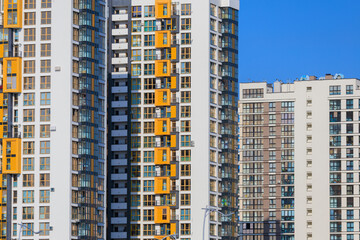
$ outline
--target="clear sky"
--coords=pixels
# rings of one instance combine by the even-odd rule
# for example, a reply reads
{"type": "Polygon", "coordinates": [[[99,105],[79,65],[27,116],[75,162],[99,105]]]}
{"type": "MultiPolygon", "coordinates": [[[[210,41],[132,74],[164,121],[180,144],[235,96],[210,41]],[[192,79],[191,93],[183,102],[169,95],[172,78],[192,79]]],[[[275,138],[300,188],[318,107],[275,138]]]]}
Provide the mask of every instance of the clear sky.
{"type": "Polygon", "coordinates": [[[279,79],[283,81],[294,80],[304,75],[310,75],[323,76],[327,73],[341,73],[348,77],[360,78],[360,0],[240,0],[239,27],[239,66],[240,82],[249,81],[272,81],[279,79]]]}

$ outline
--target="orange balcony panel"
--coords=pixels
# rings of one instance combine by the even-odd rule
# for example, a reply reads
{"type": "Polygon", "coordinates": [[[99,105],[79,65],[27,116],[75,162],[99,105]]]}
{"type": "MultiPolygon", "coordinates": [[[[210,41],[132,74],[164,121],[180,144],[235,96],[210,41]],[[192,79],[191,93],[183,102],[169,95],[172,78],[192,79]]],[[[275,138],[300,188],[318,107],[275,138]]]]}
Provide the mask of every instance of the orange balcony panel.
{"type": "Polygon", "coordinates": [[[23,5],[22,0],[17,0],[15,4],[15,1],[13,0],[4,0],[4,21],[3,19],[4,28],[22,28],[22,21],[23,11],[22,7],[23,5]]]}
{"type": "Polygon", "coordinates": [[[4,138],[3,141],[2,168],[2,173],[5,174],[20,174],[21,172],[21,139],[19,138],[4,138]]]}
{"type": "Polygon", "coordinates": [[[163,207],[155,207],[154,212],[154,220],[155,224],[165,224],[170,223],[170,208],[169,206],[165,206],[163,207]]]}
{"type": "Polygon", "coordinates": [[[155,181],[154,186],[155,187],[154,192],[156,194],[169,194],[170,192],[170,178],[168,177],[156,177],[154,181],[155,181]]]}
{"type": "Polygon", "coordinates": [[[154,164],[157,165],[166,165],[170,164],[170,148],[155,148],[154,155],[154,164]]]}
{"type": "Polygon", "coordinates": [[[155,3],[155,16],[157,19],[166,18],[170,18],[171,16],[171,0],[156,0],[155,3]]]}
{"type": "Polygon", "coordinates": [[[170,77],[171,71],[171,61],[169,60],[156,60],[155,63],[155,76],[158,77],[170,77]]]}
{"type": "Polygon", "coordinates": [[[155,47],[158,48],[169,48],[171,43],[171,35],[170,31],[156,31],[155,34],[155,47]]]}
{"type": "Polygon", "coordinates": [[[177,89],[177,77],[171,77],[171,89],[177,89]]]}
{"type": "Polygon", "coordinates": [[[170,226],[170,230],[171,234],[176,234],[177,232],[177,230],[176,223],[171,223],[170,226]]]}
{"type": "Polygon", "coordinates": [[[155,106],[170,106],[171,102],[170,95],[170,90],[168,89],[156,89],[155,92],[155,106]]]}
{"type": "Polygon", "coordinates": [[[171,148],[176,148],[177,146],[177,135],[171,135],[171,148]]]}
{"type": "Polygon", "coordinates": [[[156,119],[155,122],[155,134],[156,136],[165,135],[170,135],[170,119],[166,118],[162,118],[164,119],[156,119]]]}
{"type": "Polygon", "coordinates": [[[171,106],[171,118],[177,118],[177,107],[175,106],[171,106]]]}
{"type": "Polygon", "coordinates": [[[6,93],[20,93],[22,88],[21,89],[22,67],[22,59],[18,57],[13,57],[11,58],[4,58],[3,63],[3,92],[6,93]]]}
{"type": "Polygon", "coordinates": [[[171,60],[177,60],[177,48],[176,47],[172,47],[171,50],[171,60]]]}
{"type": "Polygon", "coordinates": [[[177,166],[174,164],[172,164],[170,168],[171,172],[171,177],[176,177],[177,175],[177,166]]]}

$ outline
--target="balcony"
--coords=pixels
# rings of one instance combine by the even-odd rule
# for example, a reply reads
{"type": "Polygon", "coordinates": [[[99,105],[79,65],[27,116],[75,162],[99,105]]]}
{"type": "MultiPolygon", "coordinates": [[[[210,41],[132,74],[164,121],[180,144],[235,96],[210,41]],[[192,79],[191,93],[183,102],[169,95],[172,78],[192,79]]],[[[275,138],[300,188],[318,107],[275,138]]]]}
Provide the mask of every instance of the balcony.
{"type": "Polygon", "coordinates": [[[112,101],[112,108],[127,108],[128,106],[128,101],[112,101]]]}
{"type": "Polygon", "coordinates": [[[118,116],[112,116],[111,118],[112,122],[127,122],[128,118],[128,116],[126,115],[122,115],[118,116]]]}
{"type": "Polygon", "coordinates": [[[129,32],[127,28],[122,28],[118,29],[114,29],[112,30],[112,34],[113,36],[117,36],[128,35],[128,31],[129,32]]]}
{"type": "Polygon", "coordinates": [[[126,224],[127,222],[127,217],[112,217],[111,220],[111,224],[126,224]]]}
{"type": "Polygon", "coordinates": [[[111,232],[111,239],[126,239],[127,237],[127,233],[125,232],[111,232]]]}
{"type": "Polygon", "coordinates": [[[127,21],[128,19],[128,14],[116,14],[112,15],[112,21],[127,21]]]}
{"type": "Polygon", "coordinates": [[[111,162],[111,166],[127,166],[128,160],[126,159],[112,159],[111,162]]]}
{"type": "Polygon", "coordinates": [[[113,65],[128,64],[128,58],[126,57],[120,57],[118,58],[112,58],[112,63],[113,65]]]}
{"type": "Polygon", "coordinates": [[[119,151],[127,151],[127,144],[123,143],[125,144],[117,144],[117,145],[115,144],[111,146],[111,151],[116,151],[114,152],[119,151]]]}
{"type": "Polygon", "coordinates": [[[127,188],[112,188],[111,191],[111,195],[127,195],[127,188]]]}
{"type": "Polygon", "coordinates": [[[116,87],[112,87],[111,90],[112,93],[127,93],[128,91],[128,87],[126,86],[114,86],[116,87]]]}
{"type": "Polygon", "coordinates": [[[127,180],[127,174],[123,173],[119,174],[113,174],[115,173],[111,174],[111,180],[116,180],[114,181],[121,180],[127,180]]]}
{"type": "Polygon", "coordinates": [[[114,210],[122,210],[127,209],[127,203],[111,203],[111,209],[114,210]]]}
{"type": "Polygon", "coordinates": [[[114,137],[126,137],[127,135],[127,130],[112,130],[111,132],[111,136],[114,137]]]}
{"type": "Polygon", "coordinates": [[[112,46],[112,50],[127,50],[128,48],[128,43],[113,43],[112,46]]]}

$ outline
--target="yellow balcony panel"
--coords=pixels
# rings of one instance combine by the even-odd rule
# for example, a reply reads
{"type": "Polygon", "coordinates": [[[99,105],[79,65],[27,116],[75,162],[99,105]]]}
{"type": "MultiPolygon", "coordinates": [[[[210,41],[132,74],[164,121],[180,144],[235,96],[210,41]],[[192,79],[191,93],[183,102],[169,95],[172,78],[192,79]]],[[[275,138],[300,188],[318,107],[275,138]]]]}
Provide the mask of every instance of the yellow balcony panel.
{"type": "Polygon", "coordinates": [[[172,164],[170,167],[170,171],[171,177],[176,177],[177,175],[177,165],[176,164],[172,164]]]}
{"type": "Polygon", "coordinates": [[[166,165],[170,164],[170,148],[155,148],[154,155],[154,164],[157,165],[166,165]]]}
{"type": "Polygon", "coordinates": [[[176,234],[177,232],[177,227],[176,223],[171,223],[170,226],[170,230],[171,234],[176,234]]]}
{"type": "Polygon", "coordinates": [[[177,77],[171,77],[171,89],[178,89],[178,86],[177,77]]]}
{"type": "Polygon", "coordinates": [[[171,102],[170,95],[171,94],[169,89],[156,89],[155,92],[155,106],[159,107],[160,106],[170,106],[171,102]]]}
{"type": "Polygon", "coordinates": [[[171,148],[177,148],[178,144],[177,145],[178,136],[176,135],[171,135],[171,148]]]}
{"type": "Polygon", "coordinates": [[[158,77],[170,77],[171,73],[171,61],[169,60],[156,60],[155,63],[155,76],[158,77]]]}
{"type": "Polygon", "coordinates": [[[177,106],[171,106],[171,118],[177,118],[178,117],[177,114],[178,116],[177,111],[177,106]]]}
{"type": "Polygon", "coordinates": [[[169,31],[156,31],[155,34],[155,47],[158,48],[169,48],[171,44],[171,32],[169,31]]]}
{"type": "Polygon", "coordinates": [[[162,206],[164,207],[155,207],[154,212],[154,220],[155,224],[161,224],[170,223],[170,207],[166,206],[162,206]]]}
{"type": "Polygon", "coordinates": [[[155,181],[154,186],[154,193],[157,194],[169,194],[170,192],[170,178],[168,177],[156,177],[154,181],[155,181]]]}
{"type": "Polygon", "coordinates": [[[21,84],[22,72],[22,59],[18,57],[13,57],[11,58],[4,58],[3,63],[3,92],[6,93],[20,93],[22,88],[21,84]]]}
{"type": "Polygon", "coordinates": [[[5,190],[0,190],[0,204],[6,204],[7,196],[7,191],[5,190]]]}
{"type": "Polygon", "coordinates": [[[176,47],[172,47],[171,50],[171,60],[177,60],[178,59],[177,56],[178,58],[177,53],[177,48],[176,47]]]}
{"type": "Polygon", "coordinates": [[[155,3],[155,16],[157,19],[166,18],[170,18],[171,16],[171,0],[156,0],[155,3]]]}
{"type": "Polygon", "coordinates": [[[2,173],[5,174],[20,174],[21,172],[21,139],[19,138],[4,138],[3,141],[2,168],[2,173]]]}
{"type": "Polygon", "coordinates": [[[22,7],[23,5],[22,0],[5,0],[3,1],[4,5],[4,18],[3,20],[4,28],[22,28],[22,21],[23,11],[22,7]]]}
{"type": "Polygon", "coordinates": [[[166,118],[161,118],[163,119],[156,119],[155,122],[155,134],[156,136],[165,135],[170,135],[170,119],[166,118]]]}

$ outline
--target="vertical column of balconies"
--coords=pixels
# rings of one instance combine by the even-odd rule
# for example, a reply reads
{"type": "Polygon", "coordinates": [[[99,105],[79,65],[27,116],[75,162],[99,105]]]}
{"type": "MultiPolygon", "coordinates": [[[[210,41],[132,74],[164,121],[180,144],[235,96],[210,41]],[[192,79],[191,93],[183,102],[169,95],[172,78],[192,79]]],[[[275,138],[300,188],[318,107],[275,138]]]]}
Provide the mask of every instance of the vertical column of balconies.
{"type": "Polygon", "coordinates": [[[131,124],[129,115],[131,107],[130,103],[131,83],[129,76],[130,56],[131,48],[129,30],[128,26],[131,25],[131,11],[130,9],[131,1],[128,1],[127,5],[119,5],[114,1],[112,1],[111,12],[111,22],[110,26],[111,32],[111,51],[110,62],[111,79],[109,82],[109,102],[111,102],[109,109],[110,126],[109,137],[109,152],[108,156],[111,160],[108,164],[109,177],[108,178],[108,186],[112,189],[108,193],[108,206],[110,206],[107,212],[109,221],[112,225],[108,232],[108,239],[125,239],[130,236],[129,226],[130,220],[130,192],[131,188],[129,187],[130,176],[127,172],[131,165],[130,156],[130,147],[127,143],[131,137],[131,132],[127,129],[131,124]]]}
{"type": "Polygon", "coordinates": [[[178,154],[179,144],[179,107],[177,93],[179,90],[179,77],[176,71],[176,63],[178,62],[179,48],[176,42],[176,38],[178,18],[171,13],[175,13],[172,8],[171,0],[155,0],[155,16],[157,20],[157,30],[155,33],[155,46],[156,50],[155,73],[156,80],[155,99],[155,135],[156,139],[155,144],[154,159],[154,163],[156,167],[156,175],[154,183],[155,202],[154,217],[156,239],[161,239],[165,236],[178,233],[179,227],[178,209],[179,205],[179,191],[178,187],[179,171],[178,154]],[[169,29],[165,26],[171,26],[169,29]]]}
{"type": "Polygon", "coordinates": [[[18,57],[14,47],[13,38],[14,33],[22,27],[22,19],[23,13],[21,0],[16,1],[4,0],[3,3],[4,10],[0,30],[2,32],[0,42],[0,54],[2,66],[2,85],[0,88],[0,137],[2,140],[2,161],[0,178],[2,182],[0,186],[1,195],[0,200],[1,215],[0,216],[0,239],[11,239],[11,231],[12,195],[12,181],[13,177],[21,173],[21,139],[14,130],[13,121],[13,99],[15,94],[20,94],[22,90],[21,86],[22,74],[22,58],[18,57]]]}

